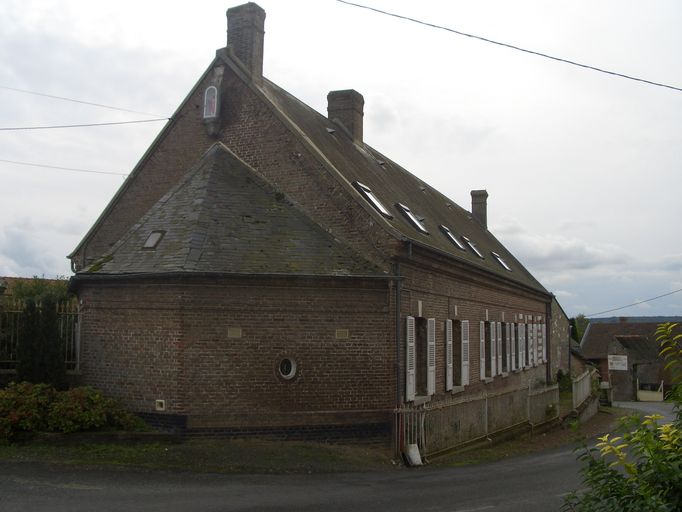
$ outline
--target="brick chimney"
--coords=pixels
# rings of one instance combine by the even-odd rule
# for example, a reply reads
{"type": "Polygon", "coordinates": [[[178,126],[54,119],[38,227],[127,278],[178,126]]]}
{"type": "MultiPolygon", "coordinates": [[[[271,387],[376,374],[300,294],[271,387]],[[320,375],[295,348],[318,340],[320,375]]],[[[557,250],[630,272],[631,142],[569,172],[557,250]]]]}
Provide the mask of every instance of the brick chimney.
{"type": "Polygon", "coordinates": [[[331,91],[327,96],[328,104],[328,118],[333,121],[337,120],[346,128],[354,143],[361,144],[363,139],[363,115],[364,99],[362,95],[356,91],[352,90],[331,91]]]}
{"type": "Polygon", "coordinates": [[[487,202],[488,194],[486,190],[471,190],[472,206],[471,212],[474,219],[480,223],[483,227],[487,229],[487,202]]]}
{"type": "Polygon", "coordinates": [[[264,25],[266,14],[264,10],[252,1],[245,4],[228,9],[226,14],[228,23],[227,36],[227,44],[232,47],[235,55],[246,67],[250,71],[253,81],[261,82],[263,67],[264,25]]]}

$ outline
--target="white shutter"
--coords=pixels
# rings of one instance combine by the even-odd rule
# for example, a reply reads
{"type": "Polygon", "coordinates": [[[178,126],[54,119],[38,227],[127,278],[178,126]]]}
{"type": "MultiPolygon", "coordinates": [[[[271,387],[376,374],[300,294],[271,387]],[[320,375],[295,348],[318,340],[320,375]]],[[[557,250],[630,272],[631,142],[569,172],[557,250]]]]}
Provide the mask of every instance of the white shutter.
{"type": "Polygon", "coordinates": [[[485,370],[486,363],[485,348],[485,326],[483,321],[480,321],[480,325],[479,329],[480,335],[480,379],[484,381],[486,377],[485,370]]]}
{"type": "Polygon", "coordinates": [[[428,364],[427,373],[427,393],[429,396],[435,394],[436,380],[436,355],[435,330],[436,326],[434,317],[427,320],[427,366],[428,364]]]}
{"type": "Polygon", "coordinates": [[[527,351],[530,355],[530,363],[534,366],[538,366],[538,356],[537,347],[535,343],[536,339],[537,331],[536,329],[537,325],[535,324],[530,324],[530,335],[528,338],[528,343],[530,343],[530,349],[527,351]]]}
{"type": "Polygon", "coordinates": [[[518,327],[519,327],[519,365],[522,369],[527,365],[526,356],[526,341],[525,324],[520,323],[518,327]]]}
{"type": "Polygon", "coordinates": [[[416,376],[415,372],[416,362],[416,347],[415,324],[415,317],[408,316],[406,320],[406,394],[406,401],[414,401],[416,394],[416,376]]]}
{"type": "Polygon", "coordinates": [[[544,355],[543,348],[542,330],[540,324],[536,324],[536,342],[537,360],[538,364],[542,364],[544,355]]]}
{"type": "Polygon", "coordinates": [[[461,322],[461,370],[462,380],[461,384],[464,386],[469,384],[469,320],[465,320],[461,322]]]}
{"type": "Polygon", "coordinates": [[[497,372],[497,368],[496,337],[496,326],[495,322],[490,322],[490,336],[489,343],[490,341],[491,363],[491,377],[496,376],[497,372]]]}
{"type": "Polygon", "coordinates": [[[453,386],[453,323],[451,319],[447,319],[445,323],[446,343],[446,390],[452,390],[453,386]]]}
{"type": "Polygon", "coordinates": [[[510,325],[511,343],[511,369],[516,371],[517,367],[516,364],[518,351],[516,339],[516,328],[515,324],[511,323],[510,325]]]}
{"type": "Polygon", "coordinates": [[[543,360],[545,363],[549,360],[547,356],[547,339],[546,324],[543,323],[541,326],[542,332],[542,344],[543,356],[543,360]]]}
{"type": "Polygon", "coordinates": [[[497,373],[498,375],[502,373],[503,368],[502,355],[503,357],[502,344],[502,326],[501,322],[497,322],[497,373]]]}
{"type": "Polygon", "coordinates": [[[507,360],[505,362],[507,366],[507,372],[511,372],[511,352],[510,354],[511,346],[511,325],[508,321],[504,328],[506,329],[505,332],[507,334],[504,338],[504,346],[507,350],[506,354],[505,356],[507,360]]]}

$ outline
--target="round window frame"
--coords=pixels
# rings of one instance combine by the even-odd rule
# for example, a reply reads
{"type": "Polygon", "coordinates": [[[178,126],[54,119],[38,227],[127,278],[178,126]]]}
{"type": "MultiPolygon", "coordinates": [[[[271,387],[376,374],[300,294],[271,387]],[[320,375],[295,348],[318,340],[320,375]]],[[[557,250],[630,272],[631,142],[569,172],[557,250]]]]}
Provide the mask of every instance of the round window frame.
{"type": "Polygon", "coordinates": [[[289,381],[295,378],[297,374],[298,366],[296,360],[290,357],[282,357],[277,364],[277,373],[280,378],[286,381],[289,381]],[[287,361],[290,363],[291,367],[290,371],[285,374],[282,370],[282,365],[287,361]]]}

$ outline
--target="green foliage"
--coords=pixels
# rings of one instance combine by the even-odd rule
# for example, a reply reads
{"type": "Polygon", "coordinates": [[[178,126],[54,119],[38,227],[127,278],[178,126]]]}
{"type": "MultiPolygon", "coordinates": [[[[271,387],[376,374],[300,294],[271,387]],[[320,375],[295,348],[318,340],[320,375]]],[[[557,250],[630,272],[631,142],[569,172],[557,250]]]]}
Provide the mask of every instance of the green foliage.
{"type": "Polygon", "coordinates": [[[62,342],[60,338],[57,310],[57,305],[52,298],[48,297],[38,306],[33,299],[28,299],[25,304],[25,308],[21,324],[20,342],[17,349],[18,355],[17,376],[20,381],[26,381],[34,383],[46,383],[61,388],[65,386],[66,380],[62,342]]]}
{"type": "Polygon", "coordinates": [[[134,431],[145,430],[146,426],[142,420],[124,410],[116,401],[105,397],[98,391],[89,387],[82,387],[60,392],[50,385],[24,382],[18,384],[12,383],[5,389],[0,391],[0,441],[13,439],[18,433],[95,431],[100,430],[127,430],[134,431]]]}
{"type": "Polygon", "coordinates": [[[12,287],[12,298],[20,300],[26,300],[31,299],[37,302],[41,302],[47,299],[57,302],[67,300],[71,297],[68,292],[68,279],[64,276],[59,276],[55,279],[46,279],[43,277],[33,276],[32,280],[19,280],[14,283],[12,287]]]}
{"type": "Polygon", "coordinates": [[[582,312],[575,317],[569,319],[569,323],[572,327],[571,332],[571,337],[580,344],[580,342],[589,323],[589,321],[582,312]]]}
{"type": "Polygon", "coordinates": [[[645,416],[644,420],[636,416],[621,419],[620,435],[613,437],[609,434],[600,438],[596,448],[589,448],[585,444],[580,458],[586,465],[582,470],[583,482],[587,490],[581,494],[574,493],[568,496],[562,510],[582,512],[638,511],[669,512],[682,510],[682,408],[682,351],[679,346],[682,335],[676,334],[677,324],[661,324],[656,332],[661,348],[661,354],[667,359],[669,369],[680,368],[674,371],[674,391],[672,395],[676,405],[676,419],[674,423],[662,424],[657,423],[662,417],[657,415],[645,416]]]}

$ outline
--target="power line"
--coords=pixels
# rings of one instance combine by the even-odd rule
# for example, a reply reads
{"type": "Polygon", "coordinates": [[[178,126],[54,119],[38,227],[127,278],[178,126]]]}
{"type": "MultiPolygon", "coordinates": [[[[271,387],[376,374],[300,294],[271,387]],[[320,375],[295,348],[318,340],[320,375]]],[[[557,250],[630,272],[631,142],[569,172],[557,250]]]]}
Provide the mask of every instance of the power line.
{"type": "Polygon", "coordinates": [[[151,119],[130,121],[99,123],[64,125],[41,126],[21,127],[0,127],[0,131],[8,131],[31,130],[54,129],[71,128],[88,127],[105,126],[120,125],[166,121],[171,119],[169,118],[154,118],[156,119],[151,119]]]}
{"type": "Polygon", "coordinates": [[[671,295],[682,291],[682,289],[678,289],[652,298],[640,301],[627,305],[595,313],[584,316],[588,317],[588,318],[615,311],[620,310],[638,305],[671,295]]]}
{"type": "Polygon", "coordinates": [[[73,172],[88,173],[109,175],[128,176],[124,173],[101,171],[85,169],[76,168],[64,167],[42,164],[30,163],[4,159],[0,159],[0,162],[10,163],[13,164],[27,166],[47,168],[51,169],[62,170],[73,172]]]}
{"type": "Polygon", "coordinates": [[[119,111],[145,115],[159,117],[163,117],[159,115],[151,113],[138,111],[109,105],[91,102],[65,97],[59,96],[38,92],[1,85],[0,84],[0,89],[3,89],[28,94],[66,101],[88,105],[119,111]]]}
{"type": "Polygon", "coordinates": [[[335,0],[340,3],[360,8],[423,25],[457,34],[463,36],[534,55],[560,62],[610,75],[677,91],[682,93],[682,88],[631,76],[597,67],[535,51],[519,47],[514,45],[493,40],[483,37],[463,32],[450,28],[409,17],[385,11],[372,7],[351,2],[344,0],[335,0]]]}

